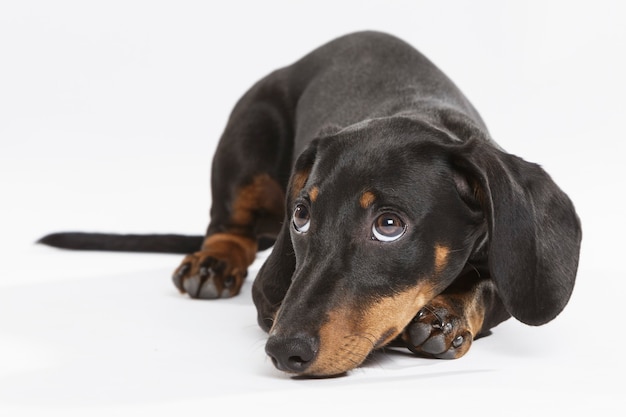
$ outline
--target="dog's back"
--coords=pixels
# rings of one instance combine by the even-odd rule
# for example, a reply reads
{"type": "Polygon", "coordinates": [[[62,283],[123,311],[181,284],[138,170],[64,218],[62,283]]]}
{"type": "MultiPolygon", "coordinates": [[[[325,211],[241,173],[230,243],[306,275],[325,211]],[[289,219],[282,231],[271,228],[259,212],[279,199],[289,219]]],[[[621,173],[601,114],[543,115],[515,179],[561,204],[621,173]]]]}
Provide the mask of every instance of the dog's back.
{"type": "Polygon", "coordinates": [[[248,108],[251,97],[257,100],[256,89],[272,86],[272,100],[283,101],[285,108],[294,109],[295,156],[315,137],[372,119],[397,115],[416,117],[434,124],[446,124],[442,119],[453,113],[486,133],[486,127],[477,111],[452,81],[430,61],[412,46],[397,37],[382,32],[366,31],[351,34],[338,38],[318,48],[291,65],[275,72],[263,79],[242,98],[241,105],[248,108]]]}

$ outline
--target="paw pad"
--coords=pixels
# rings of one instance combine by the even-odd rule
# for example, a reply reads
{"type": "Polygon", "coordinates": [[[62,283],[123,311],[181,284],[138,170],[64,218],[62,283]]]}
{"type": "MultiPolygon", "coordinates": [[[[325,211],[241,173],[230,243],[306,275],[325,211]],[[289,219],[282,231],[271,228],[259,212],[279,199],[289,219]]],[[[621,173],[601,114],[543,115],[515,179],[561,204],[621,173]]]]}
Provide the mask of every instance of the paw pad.
{"type": "Polygon", "coordinates": [[[428,306],[420,310],[409,325],[405,329],[403,337],[410,350],[419,355],[444,359],[453,359],[464,355],[471,345],[472,337],[466,322],[462,317],[453,313],[451,308],[444,305],[428,306]]]}

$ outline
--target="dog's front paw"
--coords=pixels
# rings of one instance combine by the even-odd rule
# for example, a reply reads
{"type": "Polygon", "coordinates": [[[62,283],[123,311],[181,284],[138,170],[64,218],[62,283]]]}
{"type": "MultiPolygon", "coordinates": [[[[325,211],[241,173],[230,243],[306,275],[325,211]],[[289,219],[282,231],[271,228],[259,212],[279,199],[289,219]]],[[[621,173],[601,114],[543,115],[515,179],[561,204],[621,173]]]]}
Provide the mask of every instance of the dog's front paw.
{"type": "Polygon", "coordinates": [[[436,299],[420,310],[409,325],[404,329],[402,337],[410,350],[418,355],[442,359],[454,359],[463,356],[470,348],[473,338],[469,322],[464,316],[462,311],[456,311],[452,304],[443,299],[436,299]]]}
{"type": "Polygon", "coordinates": [[[207,299],[226,298],[238,295],[247,273],[247,267],[253,262],[256,251],[256,243],[252,240],[225,234],[223,235],[215,235],[207,239],[202,250],[186,256],[173,275],[173,281],[175,285],[182,293],[186,293],[192,298],[207,299]]]}

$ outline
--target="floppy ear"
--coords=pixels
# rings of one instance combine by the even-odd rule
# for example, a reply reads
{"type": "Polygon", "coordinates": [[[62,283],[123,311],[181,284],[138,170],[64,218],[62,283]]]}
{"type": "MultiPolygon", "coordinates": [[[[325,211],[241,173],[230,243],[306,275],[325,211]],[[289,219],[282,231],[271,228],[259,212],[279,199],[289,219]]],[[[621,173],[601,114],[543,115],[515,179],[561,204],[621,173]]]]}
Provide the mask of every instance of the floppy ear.
{"type": "Polygon", "coordinates": [[[541,167],[482,143],[470,143],[468,157],[475,170],[474,176],[478,179],[483,209],[487,216],[489,236],[489,269],[505,307],[517,320],[532,325],[541,325],[555,318],[566,305],[573,290],[578,264],[581,236],[581,227],[573,205],[568,197],[541,167]]]}
{"type": "Polygon", "coordinates": [[[314,139],[309,145],[297,158],[293,168],[288,186],[287,197],[287,207],[286,214],[290,217],[292,213],[290,211],[292,207],[290,206],[294,198],[298,196],[299,192],[303,189],[308,178],[316,158],[319,141],[319,139],[314,139]]]}
{"type": "Polygon", "coordinates": [[[290,233],[293,202],[305,185],[315,160],[317,149],[317,141],[313,141],[302,153],[295,163],[288,186],[286,201],[285,220],[272,251],[259,271],[253,283],[252,294],[253,300],[257,310],[257,320],[261,328],[267,331],[271,328],[276,312],[280,306],[289,288],[296,265],[296,260],[290,233]]]}

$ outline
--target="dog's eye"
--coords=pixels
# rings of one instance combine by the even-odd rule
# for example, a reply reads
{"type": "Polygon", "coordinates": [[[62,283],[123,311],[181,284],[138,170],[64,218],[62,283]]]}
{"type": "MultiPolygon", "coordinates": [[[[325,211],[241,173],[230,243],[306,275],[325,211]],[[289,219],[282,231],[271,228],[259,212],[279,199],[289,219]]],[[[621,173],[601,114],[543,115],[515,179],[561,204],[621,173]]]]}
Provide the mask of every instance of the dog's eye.
{"type": "Polygon", "coordinates": [[[398,239],[406,232],[406,226],[403,220],[397,215],[393,213],[384,213],[375,220],[372,227],[373,239],[384,242],[390,242],[398,239]]]}
{"type": "Polygon", "coordinates": [[[296,231],[300,233],[305,233],[309,230],[310,224],[310,214],[308,208],[302,204],[297,204],[294,210],[293,217],[293,224],[296,231]]]}

